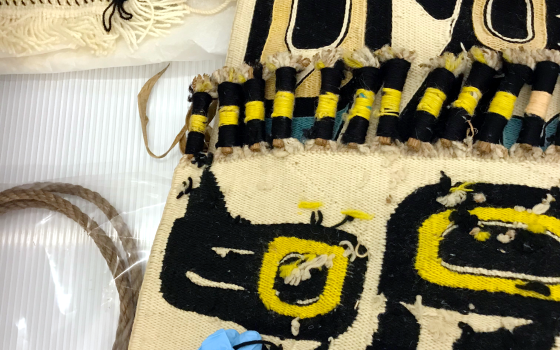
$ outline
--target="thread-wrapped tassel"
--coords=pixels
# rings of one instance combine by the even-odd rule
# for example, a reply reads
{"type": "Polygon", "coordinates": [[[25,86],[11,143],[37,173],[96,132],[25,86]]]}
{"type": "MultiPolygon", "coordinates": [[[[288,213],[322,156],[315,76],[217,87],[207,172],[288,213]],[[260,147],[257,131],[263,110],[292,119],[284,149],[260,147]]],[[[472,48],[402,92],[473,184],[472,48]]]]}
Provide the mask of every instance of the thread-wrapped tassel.
{"type": "Polygon", "coordinates": [[[375,52],[381,64],[381,70],[383,78],[383,87],[381,91],[381,98],[379,114],[379,121],[376,133],[376,143],[383,145],[391,145],[398,137],[398,131],[397,127],[400,114],[400,107],[402,95],[407,76],[411,66],[411,62],[416,58],[415,52],[400,48],[395,48],[387,45],[375,52]]]}
{"type": "Polygon", "coordinates": [[[432,70],[429,74],[426,80],[426,89],[416,109],[414,117],[414,126],[413,135],[408,139],[407,144],[410,149],[416,152],[421,151],[424,153],[433,153],[433,147],[430,143],[434,134],[433,129],[450,92],[458,76],[462,74],[467,64],[466,56],[462,53],[456,56],[451,53],[447,52],[440,56],[432,59],[427,66],[432,70]]]}
{"type": "Polygon", "coordinates": [[[213,98],[217,98],[216,91],[216,86],[208,74],[195,76],[189,89],[191,94],[189,98],[191,102],[191,113],[189,121],[189,131],[186,144],[185,153],[189,159],[203,151],[205,139],[205,133],[208,122],[208,110],[213,98]]]}
{"type": "Polygon", "coordinates": [[[372,112],[375,95],[378,91],[381,85],[381,72],[379,68],[379,62],[372,51],[365,46],[364,48],[351,52],[346,53],[344,57],[345,64],[353,71],[353,82],[355,86],[354,98],[352,106],[347,115],[347,126],[342,138],[342,143],[347,144],[349,148],[355,148],[364,143],[369,125],[372,112]]]}
{"type": "Polygon", "coordinates": [[[448,117],[444,131],[439,139],[436,143],[436,147],[441,153],[453,156],[464,155],[467,149],[472,148],[472,133],[468,136],[471,120],[477,106],[484,93],[486,93],[491,82],[494,77],[502,67],[502,62],[498,53],[490,49],[474,46],[469,50],[469,55],[473,62],[469,74],[463,87],[457,99],[452,103],[447,115],[448,117]]]}
{"type": "Polygon", "coordinates": [[[484,121],[479,132],[476,136],[476,140],[474,147],[475,154],[482,157],[499,158],[504,158],[508,156],[507,149],[500,144],[503,131],[507,123],[512,117],[516,101],[522,87],[531,80],[533,73],[535,62],[532,52],[523,48],[517,49],[506,49],[503,53],[506,73],[499,86],[498,90],[495,94],[486,113],[483,115],[484,121]]]}
{"type": "Polygon", "coordinates": [[[315,68],[321,72],[321,83],[320,94],[318,97],[318,102],[315,114],[315,121],[310,133],[310,137],[315,140],[315,144],[319,146],[326,146],[328,141],[332,139],[340,92],[340,86],[344,76],[344,63],[341,59],[343,50],[339,48],[334,49],[326,49],[317,54],[313,58],[315,68]]]}
{"type": "Polygon", "coordinates": [[[264,71],[265,80],[269,78],[274,74],[276,79],[275,83],[276,87],[276,91],[273,103],[272,120],[272,136],[274,148],[284,148],[285,144],[283,140],[291,138],[292,128],[292,121],[295,104],[295,94],[297,73],[305,68],[310,63],[309,59],[305,59],[298,55],[293,55],[288,52],[282,52],[269,56],[266,60],[264,71]]]}
{"type": "Polygon", "coordinates": [[[248,75],[248,80],[244,83],[245,105],[245,115],[244,119],[245,127],[244,143],[249,146],[250,150],[254,152],[257,152],[261,150],[261,144],[265,139],[265,107],[264,102],[265,98],[264,94],[265,82],[262,76],[262,65],[259,63],[249,68],[248,75]]]}
{"type": "Polygon", "coordinates": [[[219,118],[218,141],[217,145],[218,149],[222,154],[227,155],[233,153],[233,147],[241,145],[240,139],[238,133],[239,118],[244,99],[242,84],[246,81],[248,74],[249,66],[245,64],[240,67],[224,67],[214,72],[213,77],[214,81],[218,84],[219,118]]]}
{"type": "Polygon", "coordinates": [[[528,104],[525,110],[522,128],[517,143],[512,146],[510,152],[515,158],[538,160],[543,156],[543,152],[541,148],[544,144],[544,127],[546,122],[550,119],[547,115],[548,108],[555,88],[557,79],[560,72],[560,52],[556,51],[543,49],[535,52],[535,56],[536,64],[533,76],[532,90],[528,104]]]}

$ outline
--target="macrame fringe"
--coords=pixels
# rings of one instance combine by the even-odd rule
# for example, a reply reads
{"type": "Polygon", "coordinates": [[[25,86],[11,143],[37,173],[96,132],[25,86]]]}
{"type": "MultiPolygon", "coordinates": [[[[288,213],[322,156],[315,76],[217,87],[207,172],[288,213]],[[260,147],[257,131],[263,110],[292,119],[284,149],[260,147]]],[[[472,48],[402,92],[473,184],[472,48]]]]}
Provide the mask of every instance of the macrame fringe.
{"type": "Polygon", "coordinates": [[[463,52],[457,55],[457,56],[450,52],[446,52],[441,55],[432,58],[426,63],[421,64],[420,66],[427,69],[431,71],[437,68],[445,68],[455,75],[456,78],[465,71],[469,64],[469,59],[463,52]]]}
{"type": "Polygon", "coordinates": [[[469,137],[463,141],[452,141],[446,140],[447,142],[443,141],[439,139],[435,142],[434,146],[439,156],[453,158],[462,158],[469,157],[472,153],[472,146],[473,142],[472,137],[469,137]]]}
{"type": "Polygon", "coordinates": [[[535,59],[535,52],[531,50],[522,47],[514,49],[510,48],[503,50],[503,58],[506,62],[516,64],[521,64],[529,67],[534,70],[536,64],[535,59]]]}
{"type": "Polygon", "coordinates": [[[502,68],[502,61],[499,53],[495,51],[490,49],[477,46],[473,46],[469,51],[469,55],[473,61],[479,61],[479,62],[487,65],[497,71],[502,68]]]}
{"type": "Polygon", "coordinates": [[[128,46],[131,51],[136,50],[141,42],[147,37],[159,37],[167,35],[171,26],[183,22],[183,18],[187,13],[184,0],[127,0],[124,4],[124,9],[133,16],[128,20],[124,20],[116,14],[112,17],[112,28],[110,32],[106,32],[103,26],[103,12],[110,2],[82,3],[79,8],[73,7],[58,6],[48,9],[44,7],[37,9],[30,6],[29,10],[22,6],[15,10],[2,10],[0,20],[0,51],[16,56],[21,56],[67,48],[89,48],[92,53],[99,56],[104,56],[114,51],[118,40],[123,40],[128,46]]]}
{"type": "Polygon", "coordinates": [[[244,83],[249,75],[250,65],[244,64],[239,67],[231,67],[225,66],[217,70],[212,73],[212,78],[216,84],[220,84],[224,82],[231,82],[235,83],[240,84],[244,83]]]}
{"type": "Polygon", "coordinates": [[[312,140],[306,140],[304,146],[304,150],[308,151],[323,150],[330,150],[335,151],[338,149],[338,145],[336,141],[331,140],[327,140],[326,144],[324,146],[320,146],[315,143],[315,140],[311,139],[312,140]]]}
{"type": "Polygon", "coordinates": [[[201,92],[205,92],[209,94],[213,98],[218,98],[217,90],[217,86],[212,79],[208,74],[199,75],[194,78],[191,84],[190,89],[191,93],[201,92]]]}
{"type": "Polygon", "coordinates": [[[337,61],[338,61],[342,58],[344,50],[341,48],[336,48],[332,49],[328,49],[322,50],[313,56],[312,60],[316,68],[320,69],[324,67],[333,67],[337,61]]]}
{"type": "Polygon", "coordinates": [[[522,160],[527,160],[538,161],[542,160],[544,156],[544,152],[540,147],[532,146],[525,144],[521,144],[515,143],[510,149],[510,156],[515,159],[522,160]]]}
{"type": "Polygon", "coordinates": [[[291,67],[295,68],[298,72],[302,70],[310,64],[310,58],[305,58],[300,55],[292,54],[286,50],[285,52],[281,52],[271,55],[266,58],[263,70],[263,78],[266,80],[270,78],[278,68],[285,67],[291,67]]]}
{"type": "Polygon", "coordinates": [[[273,148],[271,152],[274,156],[282,158],[291,154],[296,154],[301,152],[304,151],[304,146],[298,139],[294,138],[286,138],[288,139],[283,139],[284,147],[282,148],[273,148]]]}
{"type": "MultiPolygon", "coordinates": [[[[232,160],[234,160],[246,158],[246,155],[243,148],[241,147],[231,147],[232,151],[232,153],[227,153],[223,152],[223,147],[218,147],[214,153],[213,156],[214,161],[217,162],[227,160],[227,161],[232,160]]],[[[255,152],[250,152],[253,153],[255,152]]]]}
{"type": "Polygon", "coordinates": [[[411,62],[415,60],[417,56],[416,52],[412,50],[408,50],[403,48],[394,47],[388,46],[390,45],[385,45],[380,49],[375,52],[375,54],[380,62],[382,63],[392,59],[397,58],[403,59],[409,62],[411,62]]]}
{"type": "Polygon", "coordinates": [[[551,61],[555,63],[560,65],[560,52],[556,50],[542,49],[538,49],[540,50],[536,50],[535,49],[534,56],[536,62],[547,61],[551,61]]]}
{"type": "Polygon", "coordinates": [[[550,145],[545,152],[544,156],[546,161],[551,162],[560,162],[560,146],[556,145],[550,145]]]}
{"type": "Polygon", "coordinates": [[[245,157],[245,158],[249,158],[258,156],[262,154],[267,154],[271,152],[267,143],[263,141],[259,143],[260,147],[259,151],[254,151],[249,148],[251,147],[247,145],[243,146],[243,153],[245,157]]]}
{"type": "Polygon", "coordinates": [[[351,68],[374,67],[378,69],[380,65],[378,60],[373,51],[366,47],[358,50],[352,51],[346,51],[344,54],[344,60],[347,65],[351,68]]]}
{"type": "Polygon", "coordinates": [[[498,144],[487,143],[489,142],[476,141],[474,145],[473,150],[474,155],[483,159],[492,159],[494,160],[505,159],[509,157],[508,151],[509,150],[502,145],[498,144]]]}

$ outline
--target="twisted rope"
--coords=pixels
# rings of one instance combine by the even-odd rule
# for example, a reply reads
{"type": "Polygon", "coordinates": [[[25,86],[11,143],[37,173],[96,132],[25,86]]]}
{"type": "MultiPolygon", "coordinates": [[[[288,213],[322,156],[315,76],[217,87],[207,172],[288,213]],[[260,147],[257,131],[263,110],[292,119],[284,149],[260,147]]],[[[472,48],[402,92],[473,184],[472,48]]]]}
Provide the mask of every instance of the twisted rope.
{"type": "Polygon", "coordinates": [[[137,248],[129,229],[113,206],[99,194],[77,185],[61,183],[37,183],[13,188],[0,193],[0,215],[9,211],[30,208],[39,208],[52,210],[63,214],[77,223],[84,229],[93,240],[106,262],[113,276],[119,294],[120,306],[120,313],[113,350],[127,350],[139,292],[142,281],[142,273],[138,257],[137,248]],[[73,204],[52,192],[76,195],[94,204],[108,217],[118,234],[127,258],[123,259],[113,241],[97,223],[73,204]]]}

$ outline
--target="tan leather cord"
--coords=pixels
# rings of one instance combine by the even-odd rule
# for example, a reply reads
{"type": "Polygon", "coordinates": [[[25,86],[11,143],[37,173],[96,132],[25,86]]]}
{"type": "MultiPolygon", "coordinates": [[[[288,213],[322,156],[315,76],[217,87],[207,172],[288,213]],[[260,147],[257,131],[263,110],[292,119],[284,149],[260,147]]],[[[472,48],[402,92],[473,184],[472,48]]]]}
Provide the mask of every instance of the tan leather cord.
{"type": "MultiPolygon", "coordinates": [[[[149,155],[154,158],[164,158],[178,143],[180,148],[181,153],[184,154],[186,145],[187,133],[189,126],[190,117],[192,114],[192,106],[190,107],[185,119],[185,123],[179,132],[176,136],[168,150],[161,155],[157,155],[152,152],[149,146],[147,130],[149,119],[147,115],[147,106],[150,95],[153,88],[157,82],[169,67],[169,63],[163,70],[159,72],[147,81],[142,88],[137,97],[139,114],[143,138],[146,150],[149,155]]],[[[207,124],[209,125],[216,114],[217,102],[215,101],[211,103],[208,112],[208,119],[207,124]]],[[[207,127],[205,135],[206,142],[208,143],[210,139],[210,135],[211,127],[207,127]]]]}
{"type": "Polygon", "coordinates": [[[138,263],[138,257],[136,245],[128,228],[116,210],[102,197],[97,193],[76,185],[59,183],[39,183],[13,188],[0,193],[0,215],[9,211],[30,208],[42,208],[60,212],[76,222],[88,233],[100,251],[113,275],[119,296],[120,304],[120,313],[113,350],[127,350],[135,312],[139,289],[142,281],[141,268],[138,263]],[[52,192],[56,192],[75,195],[79,196],[95,204],[107,215],[117,231],[128,259],[121,258],[118,250],[111,238],[99,226],[95,221],[85,214],[77,207],[68,201],[52,192]],[[128,271],[129,266],[134,266],[128,271]]]}

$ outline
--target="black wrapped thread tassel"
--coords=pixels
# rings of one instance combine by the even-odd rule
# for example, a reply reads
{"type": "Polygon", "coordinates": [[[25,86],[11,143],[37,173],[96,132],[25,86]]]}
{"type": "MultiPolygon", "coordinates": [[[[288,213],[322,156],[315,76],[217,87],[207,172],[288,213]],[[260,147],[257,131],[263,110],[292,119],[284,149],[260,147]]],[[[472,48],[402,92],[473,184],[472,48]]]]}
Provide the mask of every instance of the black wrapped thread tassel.
{"type": "Polygon", "coordinates": [[[272,122],[272,131],[273,147],[280,148],[284,146],[283,139],[291,138],[292,120],[295,101],[296,73],[296,69],[292,67],[281,67],[276,70],[276,92],[273,103],[272,122]]]}
{"type": "Polygon", "coordinates": [[[192,111],[189,123],[189,131],[186,144],[185,153],[188,156],[193,156],[203,151],[205,138],[205,132],[208,120],[207,114],[209,106],[212,101],[212,96],[206,92],[197,92],[192,95],[192,111]]]}
{"type": "Polygon", "coordinates": [[[550,61],[541,61],[536,64],[534,74],[533,84],[529,102],[525,110],[525,114],[521,131],[517,142],[523,147],[529,149],[533,147],[539,147],[543,146],[543,135],[546,115],[548,108],[556,83],[558,75],[560,72],[560,67],[557,63],[550,61]]]}
{"type": "Polygon", "coordinates": [[[444,104],[455,80],[455,76],[452,72],[445,68],[435,68],[428,76],[427,79],[426,90],[416,109],[414,121],[414,132],[407,142],[408,146],[415,150],[419,150],[421,142],[431,142],[434,133],[433,129],[440,114],[444,104]]]}
{"type": "Polygon", "coordinates": [[[377,135],[381,144],[386,145],[390,145],[394,139],[398,139],[398,134],[397,127],[400,114],[400,106],[402,93],[411,64],[409,61],[401,58],[394,58],[387,61],[382,65],[381,69],[383,76],[383,87],[381,93],[381,99],[379,121],[376,135],[377,135]]]}
{"type": "MultiPolygon", "coordinates": [[[[331,67],[327,67],[320,55],[316,63],[316,68],[321,70],[321,85],[320,94],[318,98],[318,103],[315,114],[315,121],[310,134],[311,138],[315,139],[315,144],[319,146],[326,146],[328,140],[331,140],[333,136],[334,124],[337,111],[341,83],[344,77],[344,62],[338,59],[331,67]]],[[[324,55],[337,55],[328,51],[324,55]]]]}
{"type": "Polygon", "coordinates": [[[492,144],[499,144],[502,136],[503,130],[510,119],[511,119],[517,98],[523,85],[530,81],[533,72],[532,68],[524,64],[512,63],[506,64],[506,74],[500,83],[498,90],[494,96],[487,111],[484,115],[484,121],[476,138],[477,140],[476,148],[483,153],[487,153],[491,152],[492,144]]]}
{"type": "Polygon", "coordinates": [[[260,64],[251,68],[249,74],[249,78],[243,85],[245,97],[245,116],[244,120],[245,126],[244,144],[248,145],[251,150],[255,152],[260,151],[261,144],[265,139],[265,108],[264,103],[265,97],[264,92],[265,86],[265,82],[262,76],[262,67],[260,64]]]}
{"type": "MultiPolygon", "coordinates": [[[[447,147],[451,146],[452,141],[462,141],[466,138],[470,121],[479,102],[483,95],[487,90],[497,72],[495,68],[488,65],[487,61],[487,57],[496,55],[498,54],[487,49],[482,49],[476,46],[471,48],[470,52],[474,59],[470,72],[464,85],[457,99],[452,103],[447,115],[448,117],[444,131],[440,138],[442,144],[447,147]]],[[[499,63],[495,65],[499,68],[499,63]]]]}
{"type": "Polygon", "coordinates": [[[342,138],[342,142],[349,145],[349,147],[354,148],[359,144],[364,144],[371,117],[375,94],[379,89],[381,85],[381,76],[379,68],[373,67],[363,67],[354,70],[354,83],[356,87],[354,101],[351,109],[348,114],[348,125],[342,138]]]}

